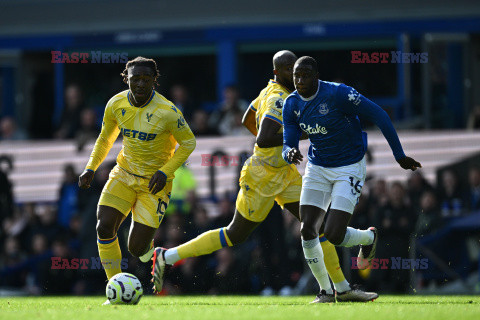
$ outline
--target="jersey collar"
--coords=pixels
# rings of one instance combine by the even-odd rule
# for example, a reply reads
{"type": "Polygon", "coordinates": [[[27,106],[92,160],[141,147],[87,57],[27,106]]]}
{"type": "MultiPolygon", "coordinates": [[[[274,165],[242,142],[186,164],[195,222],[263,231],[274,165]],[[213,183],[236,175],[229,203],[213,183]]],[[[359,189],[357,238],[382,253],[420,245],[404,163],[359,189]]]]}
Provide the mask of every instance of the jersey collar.
{"type": "MultiPolygon", "coordinates": [[[[139,107],[139,108],[143,108],[149,104],[153,98],[155,94],[155,90],[152,90],[151,96],[149,98],[144,104],[139,107]]],[[[127,94],[127,98],[130,105],[135,107],[131,101],[130,96],[131,92],[130,91],[130,89],[127,94]]]]}
{"type": "Polygon", "coordinates": [[[320,87],[321,83],[319,79],[318,81],[318,85],[317,90],[315,94],[308,98],[305,98],[298,93],[298,90],[297,92],[300,98],[304,101],[310,101],[316,98],[318,94],[320,87]]]}
{"type": "Polygon", "coordinates": [[[269,82],[269,84],[276,84],[283,88],[286,92],[291,93],[291,91],[284,86],[278,82],[272,79],[270,79],[269,82]]]}

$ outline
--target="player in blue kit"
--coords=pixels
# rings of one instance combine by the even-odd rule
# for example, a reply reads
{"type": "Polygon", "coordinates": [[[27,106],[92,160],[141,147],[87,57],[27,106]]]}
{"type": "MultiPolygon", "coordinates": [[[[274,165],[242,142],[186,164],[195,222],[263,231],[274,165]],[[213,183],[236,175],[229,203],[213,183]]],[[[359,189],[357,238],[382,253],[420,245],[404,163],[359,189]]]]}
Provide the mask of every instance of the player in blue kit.
{"type": "Polygon", "coordinates": [[[366,175],[365,153],[367,148],[367,135],[362,130],[358,116],[364,117],[377,125],[387,140],[397,161],[403,169],[417,170],[422,164],[405,155],[395,130],[386,112],[377,105],[350,87],[342,84],[318,80],[318,70],[316,61],[310,57],[302,57],[295,62],[293,77],[296,90],[286,100],[283,107],[284,141],[282,156],[289,163],[299,164],[304,159],[299,150],[299,140],[303,132],[307,133],[311,144],[308,153],[308,161],[303,179],[300,201],[300,209],[302,244],[306,260],[321,287],[317,299],[322,300],[329,299],[333,294],[328,277],[318,236],[319,227],[323,222],[327,210],[330,204],[329,216],[325,222],[324,234],[333,245],[349,247],[359,245],[358,266],[363,269],[367,268],[375,254],[377,239],[377,230],[373,227],[363,230],[347,227],[363,186],[366,175]]]}

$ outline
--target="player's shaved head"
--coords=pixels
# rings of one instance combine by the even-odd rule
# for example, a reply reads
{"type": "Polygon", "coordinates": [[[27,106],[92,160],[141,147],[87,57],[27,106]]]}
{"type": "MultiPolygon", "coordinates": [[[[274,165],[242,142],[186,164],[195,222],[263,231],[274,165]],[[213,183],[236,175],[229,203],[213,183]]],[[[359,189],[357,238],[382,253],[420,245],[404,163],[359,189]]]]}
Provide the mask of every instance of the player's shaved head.
{"type": "Polygon", "coordinates": [[[303,66],[311,66],[313,71],[316,73],[318,72],[318,68],[317,63],[315,59],[309,56],[303,56],[297,60],[295,64],[295,67],[302,65],[303,66]]]}
{"type": "Polygon", "coordinates": [[[292,52],[288,50],[283,50],[276,53],[273,58],[273,66],[274,70],[277,70],[288,64],[292,63],[292,59],[294,62],[297,58],[296,55],[292,52]]]}

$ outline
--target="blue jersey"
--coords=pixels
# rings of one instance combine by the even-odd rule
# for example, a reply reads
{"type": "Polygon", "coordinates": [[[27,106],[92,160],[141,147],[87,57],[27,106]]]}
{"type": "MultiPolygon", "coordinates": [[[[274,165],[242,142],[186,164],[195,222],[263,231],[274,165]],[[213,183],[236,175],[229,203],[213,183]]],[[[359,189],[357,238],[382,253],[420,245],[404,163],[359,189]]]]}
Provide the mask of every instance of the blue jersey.
{"type": "Polygon", "coordinates": [[[309,98],[304,98],[295,91],[286,99],[283,109],[284,138],[283,157],[288,163],[286,155],[291,148],[298,148],[299,140],[303,131],[307,133],[311,143],[308,153],[308,160],[313,164],[325,167],[337,167],[349,165],[357,162],[363,158],[367,148],[367,140],[366,133],[362,131],[359,115],[373,122],[379,127],[386,138],[392,150],[396,160],[406,157],[395,130],[388,116],[384,110],[349,86],[341,84],[319,80],[319,86],[316,94],[309,98]]]}

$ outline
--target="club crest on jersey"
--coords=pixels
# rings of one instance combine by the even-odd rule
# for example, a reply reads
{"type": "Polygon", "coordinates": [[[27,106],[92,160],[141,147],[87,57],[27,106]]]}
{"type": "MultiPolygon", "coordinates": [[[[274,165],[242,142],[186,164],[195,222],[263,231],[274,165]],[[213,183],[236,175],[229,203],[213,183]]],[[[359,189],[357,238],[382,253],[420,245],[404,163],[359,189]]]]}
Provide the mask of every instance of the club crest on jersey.
{"type": "Polygon", "coordinates": [[[275,103],[275,107],[281,109],[282,109],[283,105],[284,104],[283,99],[278,99],[275,103]]]}
{"type": "Polygon", "coordinates": [[[348,96],[348,100],[350,101],[354,104],[358,106],[359,103],[361,102],[360,95],[356,90],[352,88],[349,93],[348,96]]]}
{"type": "Polygon", "coordinates": [[[146,113],[146,117],[148,122],[150,122],[151,118],[153,114],[146,113]]]}
{"type": "Polygon", "coordinates": [[[121,109],[122,115],[123,117],[125,114],[126,110],[125,109],[121,109]]]}
{"type": "Polygon", "coordinates": [[[319,106],[319,113],[323,115],[324,115],[328,114],[329,110],[328,105],[325,103],[324,103],[319,106]]]}

